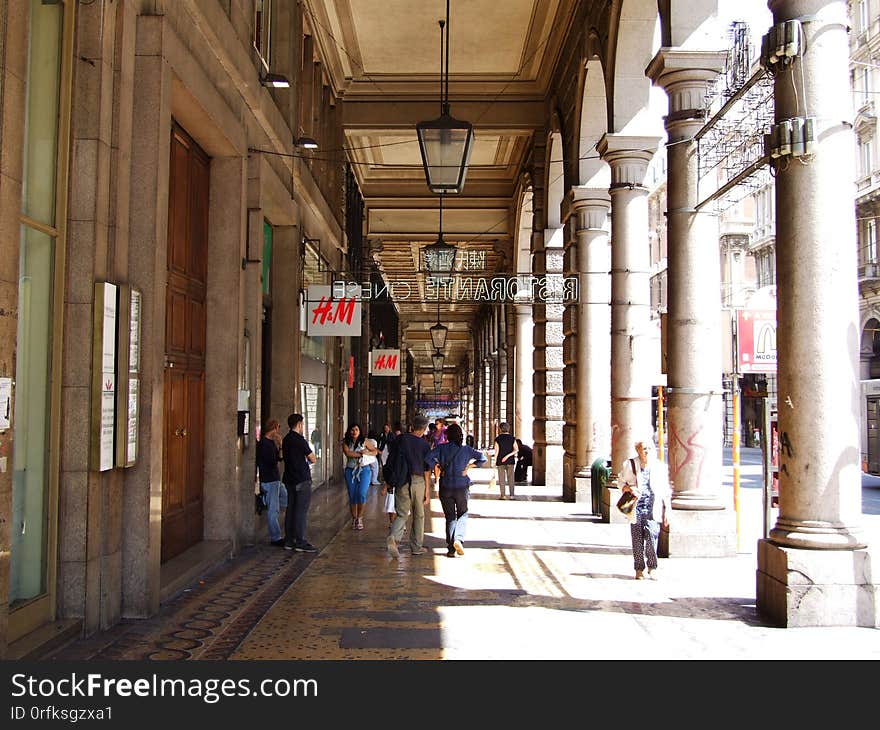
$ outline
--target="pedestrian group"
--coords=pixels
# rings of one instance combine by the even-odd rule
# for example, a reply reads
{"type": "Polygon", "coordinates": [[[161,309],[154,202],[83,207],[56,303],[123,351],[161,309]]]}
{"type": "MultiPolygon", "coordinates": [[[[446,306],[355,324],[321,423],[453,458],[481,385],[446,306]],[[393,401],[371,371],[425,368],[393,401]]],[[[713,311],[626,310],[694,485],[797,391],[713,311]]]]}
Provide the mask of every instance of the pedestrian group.
{"type": "MultiPolygon", "coordinates": [[[[363,515],[370,485],[382,486],[383,510],[388,516],[389,530],[385,544],[392,557],[398,557],[410,515],[409,554],[416,556],[429,552],[423,546],[425,515],[433,491],[437,494],[444,513],[447,557],[463,556],[471,483],[469,469],[487,464],[486,455],[472,446],[457,423],[447,424],[442,417],[431,423],[423,415],[416,415],[409,431],[404,433],[400,424],[385,424],[381,433],[364,437],[358,423],[351,423],[342,442],[352,530],[364,530],[363,515]]],[[[316,455],[303,435],[304,418],[296,412],[288,417],[288,432],[282,439],[277,419],[266,419],[255,451],[259,478],[259,504],[266,509],[270,544],[301,552],[318,552],[307,538],[307,519],[312,493],[311,465],[316,464],[316,455]],[[283,534],[278,514],[286,507],[283,534]],[[283,477],[278,465],[284,462],[283,477]]],[[[671,511],[671,489],[667,466],[655,458],[653,437],[640,437],[634,442],[635,456],[622,462],[617,481],[622,492],[634,496],[634,507],[626,512],[630,527],[635,579],[655,578],[658,565],[658,545],[661,529],[668,529],[668,518],[671,511]]],[[[508,423],[500,423],[495,441],[495,465],[501,499],[515,499],[515,482],[525,480],[533,451],[512,435],[508,423]]]]}

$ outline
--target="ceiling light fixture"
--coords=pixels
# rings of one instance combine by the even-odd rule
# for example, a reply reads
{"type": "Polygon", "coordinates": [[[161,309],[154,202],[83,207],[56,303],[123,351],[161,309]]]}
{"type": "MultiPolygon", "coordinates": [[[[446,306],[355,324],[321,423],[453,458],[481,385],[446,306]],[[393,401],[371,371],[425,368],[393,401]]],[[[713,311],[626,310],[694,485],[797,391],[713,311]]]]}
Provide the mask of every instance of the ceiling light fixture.
{"type": "Polygon", "coordinates": [[[439,118],[429,121],[419,122],[416,127],[426,179],[429,189],[435,193],[459,193],[463,190],[474,139],[473,125],[466,121],[457,120],[450,115],[449,106],[449,86],[450,4],[447,0],[446,21],[440,20],[441,38],[440,88],[441,114],[439,118]],[[445,61],[445,74],[444,71],[444,27],[446,32],[445,61]]]}
{"type": "Polygon", "coordinates": [[[290,83],[287,77],[281,74],[273,73],[267,73],[260,78],[260,82],[263,86],[275,88],[290,88],[290,83]]]}
{"type": "Polygon", "coordinates": [[[303,136],[294,140],[294,146],[299,148],[311,150],[316,150],[319,146],[317,142],[312,137],[303,136]]]}

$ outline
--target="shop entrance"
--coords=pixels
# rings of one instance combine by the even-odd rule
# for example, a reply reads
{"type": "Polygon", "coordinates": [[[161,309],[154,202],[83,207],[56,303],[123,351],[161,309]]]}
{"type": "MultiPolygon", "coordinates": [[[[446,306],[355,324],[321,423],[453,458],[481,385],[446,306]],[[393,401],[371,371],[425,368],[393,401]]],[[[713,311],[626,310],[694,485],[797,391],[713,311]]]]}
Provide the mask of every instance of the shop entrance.
{"type": "Polygon", "coordinates": [[[868,472],[875,474],[880,474],[880,397],[869,397],[867,400],[867,446],[868,472]]]}
{"type": "Polygon", "coordinates": [[[169,191],[164,388],[164,427],[161,560],[165,562],[203,539],[204,435],[204,393],[205,371],[207,246],[209,190],[209,158],[182,128],[174,124],[172,130],[169,191]]]}

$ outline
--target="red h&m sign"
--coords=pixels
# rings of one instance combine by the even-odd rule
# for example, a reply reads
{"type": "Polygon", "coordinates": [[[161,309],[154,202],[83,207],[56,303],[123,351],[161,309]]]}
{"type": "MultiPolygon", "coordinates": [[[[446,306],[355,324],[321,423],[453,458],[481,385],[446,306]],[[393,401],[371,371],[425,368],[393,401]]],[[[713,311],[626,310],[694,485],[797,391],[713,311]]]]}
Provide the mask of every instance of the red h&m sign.
{"type": "Polygon", "coordinates": [[[739,310],[737,314],[737,348],[738,368],[740,373],[775,373],[777,368],[777,333],[776,312],[771,310],[739,310]]]}
{"type": "Polygon", "coordinates": [[[331,295],[331,287],[326,285],[315,285],[307,288],[306,300],[307,328],[307,336],[361,336],[361,303],[359,298],[360,286],[352,286],[342,297],[338,287],[334,287],[331,295]]]}
{"type": "Polygon", "coordinates": [[[400,351],[397,349],[375,349],[371,351],[371,358],[370,360],[371,368],[370,372],[375,376],[399,376],[400,372],[400,351]]]}

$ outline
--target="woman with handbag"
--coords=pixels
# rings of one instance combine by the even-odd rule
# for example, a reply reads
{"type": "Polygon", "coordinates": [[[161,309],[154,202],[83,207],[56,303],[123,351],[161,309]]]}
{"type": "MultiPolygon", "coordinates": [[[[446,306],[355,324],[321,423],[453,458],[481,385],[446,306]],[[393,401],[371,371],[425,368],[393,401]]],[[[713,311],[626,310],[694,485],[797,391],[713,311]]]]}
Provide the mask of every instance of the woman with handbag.
{"type": "Polygon", "coordinates": [[[639,439],[634,444],[637,457],[625,460],[619,475],[619,483],[623,492],[633,494],[637,499],[634,507],[629,513],[635,575],[636,580],[642,580],[647,566],[647,577],[654,579],[658,564],[657,549],[661,524],[668,529],[668,515],[671,508],[671,493],[667,465],[655,459],[653,439],[639,439]]]}
{"type": "Polygon", "coordinates": [[[362,465],[362,458],[364,454],[375,456],[378,452],[374,449],[366,445],[358,424],[354,422],[349,428],[342,443],[342,450],[346,460],[344,474],[349,496],[349,506],[352,519],[352,530],[364,530],[363,519],[367,495],[370,486],[372,473],[368,465],[362,465]]]}

